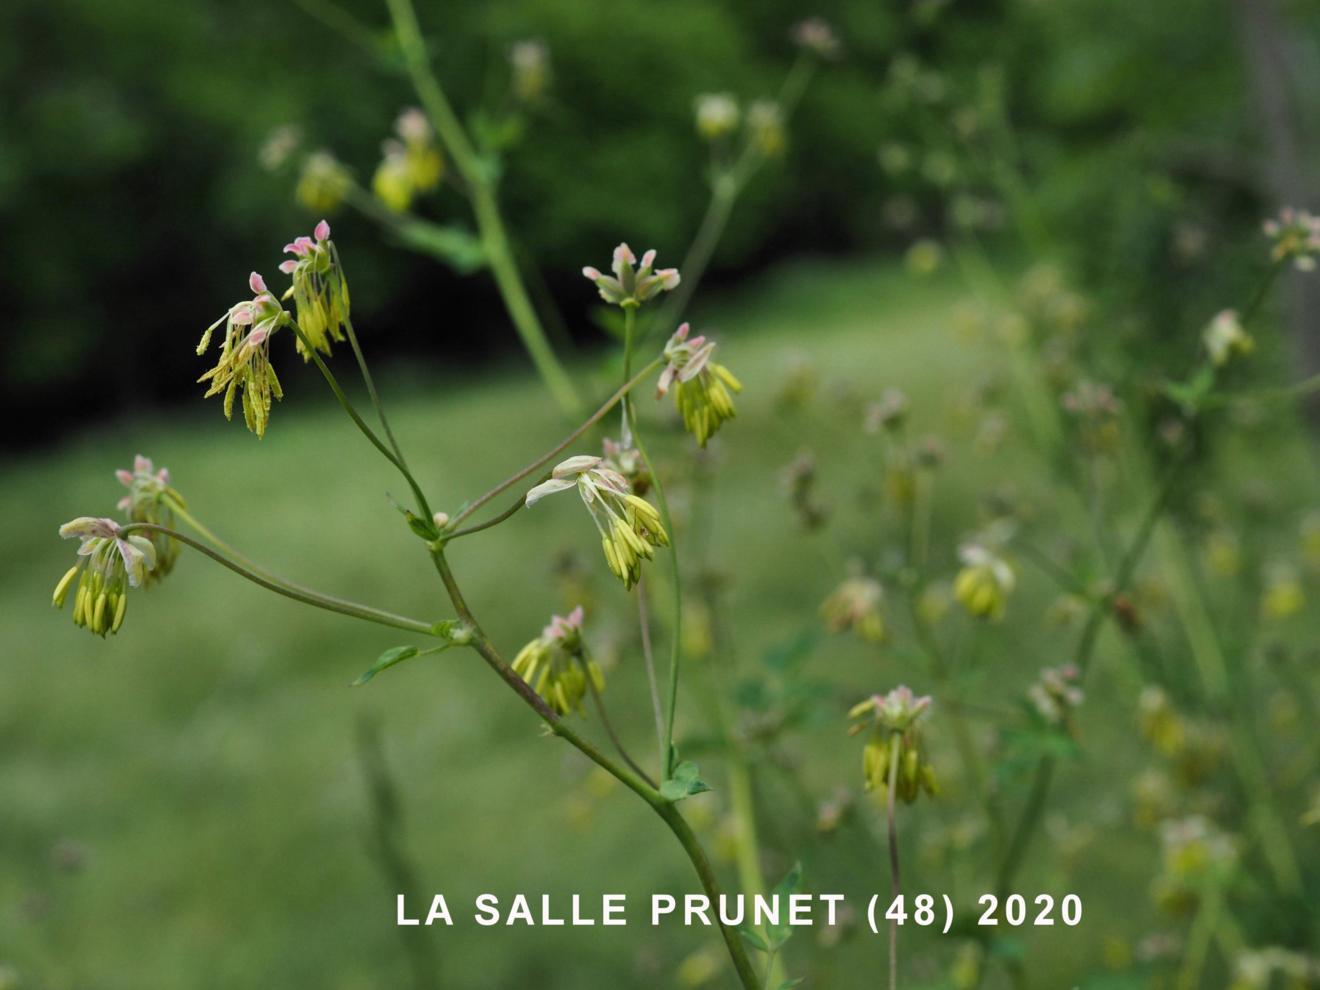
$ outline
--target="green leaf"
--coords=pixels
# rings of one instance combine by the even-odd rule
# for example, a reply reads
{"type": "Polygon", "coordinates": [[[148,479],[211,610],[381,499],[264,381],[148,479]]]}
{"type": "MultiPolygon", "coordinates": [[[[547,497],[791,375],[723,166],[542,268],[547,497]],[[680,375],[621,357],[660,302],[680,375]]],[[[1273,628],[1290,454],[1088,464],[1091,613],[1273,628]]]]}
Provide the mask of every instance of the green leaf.
{"type": "Polygon", "coordinates": [[[486,263],[485,252],[480,240],[466,228],[458,225],[439,225],[414,217],[400,217],[393,224],[394,233],[403,245],[411,249],[434,257],[448,264],[461,274],[468,274],[483,267],[486,263]]]}
{"type": "Polygon", "coordinates": [[[800,977],[787,980],[779,985],[778,990],[790,990],[801,985],[805,982],[805,977],[800,977]]]}
{"type": "Polygon", "coordinates": [[[780,906],[779,924],[767,924],[766,934],[771,947],[777,950],[792,936],[792,929],[788,923],[788,905],[790,896],[801,892],[802,876],[802,868],[800,862],[796,862],[793,866],[774,888],[771,895],[780,906]]]}
{"type": "Polygon", "coordinates": [[[683,761],[676,766],[671,777],[663,782],[660,788],[660,795],[670,802],[677,802],[691,796],[709,791],[710,787],[700,779],[697,765],[690,761],[683,761]]]}
{"type": "Polygon", "coordinates": [[[388,668],[418,655],[420,651],[417,646],[410,645],[395,647],[387,650],[382,653],[374,665],[357,678],[351,686],[360,686],[367,683],[378,674],[388,668]]]}
{"type": "Polygon", "coordinates": [[[759,934],[752,929],[742,928],[738,932],[744,940],[751,946],[759,951],[769,953],[769,947],[759,934]]]}

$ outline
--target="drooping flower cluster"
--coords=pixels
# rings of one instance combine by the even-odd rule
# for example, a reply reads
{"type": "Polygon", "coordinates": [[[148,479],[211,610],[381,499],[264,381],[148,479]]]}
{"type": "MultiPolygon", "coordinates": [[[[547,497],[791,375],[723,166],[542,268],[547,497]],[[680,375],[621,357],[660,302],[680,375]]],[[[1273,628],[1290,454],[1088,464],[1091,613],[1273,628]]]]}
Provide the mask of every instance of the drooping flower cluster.
{"type": "Polygon", "coordinates": [[[654,270],[655,250],[646,250],[638,267],[635,255],[626,243],[621,243],[614,249],[611,267],[614,276],[606,276],[596,268],[589,266],[582,268],[583,275],[595,284],[602,299],[607,303],[626,308],[634,308],[662,292],[672,290],[680,284],[681,278],[677,268],[654,270]]]}
{"type": "Polygon", "coordinates": [[[883,586],[872,577],[856,576],[845,580],[824,600],[820,611],[828,630],[836,633],[851,630],[865,642],[879,642],[884,638],[885,628],[883,610],[883,586]]]}
{"type": "Polygon", "coordinates": [[[205,398],[224,392],[223,407],[226,418],[231,418],[235,396],[240,392],[245,421],[248,429],[260,437],[264,435],[273,400],[282,398],[282,389],[269,359],[270,337],[289,320],[289,316],[258,273],[253,272],[248,280],[254,299],[236,304],[206,330],[197,348],[198,356],[206,352],[216,327],[224,325],[225,334],[217,364],[199,378],[199,382],[211,382],[205,398]]]}
{"type": "Polygon", "coordinates": [[[526,644],[515,657],[511,668],[528,684],[561,716],[575,710],[581,713],[583,700],[590,686],[598,693],[604,690],[604,677],[598,665],[585,652],[582,642],[583,609],[579,605],[566,617],[554,615],[539,637],[526,644]]]}
{"type": "Polygon", "coordinates": [[[100,636],[118,632],[126,613],[128,587],[142,587],[157,563],[156,548],[148,538],[135,534],[124,535],[119,524],[110,518],[79,517],[59,527],[62,538],[77,538],[82,541],[77,552],[79,559],[63,576],[54,590],[52,601],[57,608],[62,608],[74,579],[78,579],[72,618],[76,624],[100,636]]]}
{"type": "Polygon", "coordinates": [[[896,797],[907,803],[913,802],[923,790],[932,797],[938,793],[938,784],[932,766],[925,761],[921,748],[920,725],[928,715],[932,700],[929,696],[917,696],[904,684],[883,695],[873,695],[853,707],[848,717],[857,721],[848,730],[853,736],[870,728],[871,733],[863,752],[864,785],[867,790],[886,791],[890,780],[890,765],[896,758],[892,747],[898,746],[897,759],[896,797]]]}
{"type": "Polygon", "coordinates": [[[620,475],[627,481],[631,491],[637,496],[644,496],[650,488],[651,480],[644,459],[636,448],[607,437],[602,440],[602,465],[620,475]]]}
{"type": "Polygon", "coordinates": [[[444,159],[434,140],[434,133],[424,113],[418,108],[408,108],[396,120],[395,130],[397,137],[386,140],[382,146],[383,157],[374,175],[372,187],[376,196],[387,209],[397,213],[407,211],[416,195],[434,190],[439,184],[444,172],[444,159]]]}
{"type": "Polygon", "coordinates": [[[736,416],[732,395],[743,390],[740,381],[723,366],[710,359],[716,345],[701,335],[689,339],[690,325],[684,322],[675,332],[665,346],[663,354],[668,363],[661,373],[656,395],[661,398],[673,387],[675,405],[683,419],[685,427],[703,448],[724,422],[736,416]]]}
{"type": "MultiPolygon", "coordinates": [[[[312,237],[301,236],[283,247],[283,252],[294,256],[279,264],[280,271],[292,277],[292,285],[282,298],[294,300],[298,325],[312,348],[326,355],[331,354],[331,341],[340,342],[344,340],[342,329],[349,319],[350,307],[348,288],[332,241],[330,225],[323,219],[316,225],[312,237]]],[[[312,353],[300,338],[296,346],[306,362],[312,353]]]]}
{"type": "MultiPolygon", "coordinates": [[[[179,492],[170,485],[170,476],[167,468],[156,469],[151,459],[138,454],[134,459],[132,470],[120,469],[115,472],[118,480],[128,488],[128,492],[116,505],[133,522],[142,522],[169,528],[174,528],[173,506],[187,507],[179,492]]],[[[167,534],[152,532],[148,538],[155,548],[155,566],[146,573],[146,583],[160,580],[171,571],[179,552],[179,543],[167,534]]]]}
{"type": "Polygon", "coordinates": [[[331,214],[341,205],[352,184],[348,171],[332,154],[326,151],[315,151],[307,157],[295,189],[295,196],[301,205],[314,214],[331,214]]]}
{"type": "Polygon", "coordinates": [[[654,558],[654,548],[668,546],[669,539],[656,508],[632,491],[626,478],[605,464],[602,458],[590,455],[577,455],[562,462],[553,469],[551,478],[531,489],[524,498],[528,508],[547,495],[576,488],[600,534],[604,556],[610,569],[629,591],[640,578],[642,561],[654,558]]]}
{"type": "Polygon", "coordinates": [[[954,580],[954,597],[972,616],[997,621],[1003,617],[1008,596],[1015,587],[1016,577],[1012,568],[1005,560],[980,544],[970,544],[961,548],[960,557],[964,566],[954,580]]]}
{"type": "Polygon", "coordinates": [[[514,43],[510,48],[508,57],[512,73],[512,86],[515,97],[522,103],[534,103],[544,95],[550,84],[551,78],[550,53],[547,45],[539,39],[526,39],[514,43]]]}
{"type": "Polygon", "coordinates": [[[777,157],[783,153],[787,144],[787,133],[783,111],[779,104],[772,100],[756,100],[749,106],[747,114],[747,129],[749,140],[762,154],[769,158],[777,157]]]}
{"type": "Polygon", "coordinates": [[[1320,218],[1304,210],[1286,207],[1280,211],[1277,218],[1266,220],[1263,225],[1264,232],[1273,242],[1271,256],[1277,263],[1291,260],[1296,268],[1303,271],[1312,271],[1316,265],[1316,259],[1320,254],[1320,218]]]}
{"type": "Polygon", "coordinates": [[[741,118],[741,112],[738,102],[731,93],[700,93],[695,100],[695,120],[697,133],[706,141],[716,141],[728,136],[738,128],[741,118]]]}
{"type": "Polygon", "coordinates": [[[820,16],[811,16],[795,24],[791,30],[791,39],[800,48],[823,59],[833,59],[839,56],[841,49],[841,44],[832,26],[820,16]]]}
{"type": "Polygon", "coordinates": [[[1028,690],[1028,699],[1035,710],[1044,721],[1055,726],[1066,726],[1073,711],[1082,703],[1084,695],[1079,683],[1080,673],[1077,667],[1070,663],[1059,667],[1042,669],[1039,679],[1028,690]]]}
{"type": "Polygon", "coordinates": [[[1217,367],[1225,366],[1235,355],[1246,356],[1254,350],[1255,343],[1252,337],[1245,332],[1236,311],[1230,309],[1222,311],[1213,318],[1203,331],[1202,340],[1213,364],[1217,367]]]}

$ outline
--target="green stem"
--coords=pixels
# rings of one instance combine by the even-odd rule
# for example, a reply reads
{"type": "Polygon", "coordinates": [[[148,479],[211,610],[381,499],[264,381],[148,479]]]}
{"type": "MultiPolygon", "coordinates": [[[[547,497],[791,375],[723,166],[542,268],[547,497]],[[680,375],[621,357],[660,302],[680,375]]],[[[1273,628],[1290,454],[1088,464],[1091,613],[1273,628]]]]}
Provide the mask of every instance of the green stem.
{"type": "MultiPolygon", "coordinates": [[[[466,527],[447,534],[446,539],[451,540],[488,529],[505,521],[510,518],[525,506],[525,496],[520,495],[516,501],[507,509],[496,516],[484,522],[466,527]]],[[[549,476],[545,475],[539,480],[546,480],[549,476]]]]}
{"type": "Polygon", "coordinates": [[[657,357],[650,362],[611,396],[599,409],[555,447],[476,499],[464,505],[452,520],[451,525],[456,525],[470,516],[481,507],[509,488],[528,477],[563,451],[597,423],[635,387],[663,363],[663,357],[657,357]]]}
{"type": "MultiPolygon", "coordinates": [[[[402,449],[395,436],[389,423],[373,379],[361,348],[351,319],[346,318],[344,324],[349,342],[371,401],[390,446],[394,453],[399,468],[408,480],[418,502],[418,510],[424,517],[429,519],[432,513],[425,497],[407,465],[402,449]]],[[[336,252],[336,265],[338,260],[336,252]]]]}
{"type": "MultiPolygon", "coordinates": [[[[713,870],[697,838],[676,807],[633,771],[616,763],[579,735],[544,702],[506,663],[486,636],[465,600],[442,550],[434,549],[432,558],[457,612],[473,631],[472,644],[487,663],[546,723],[552,733],[565,740],[643,799],[665,822],[683,847],[696,872],[704,890],[713,903],[718,903],[721,891],[713,870]]],[[[737,931],[721,923],[720,932],[744,990],[758,990],[759,982],[737,931]]]]}
{"type": "Polygon", "coordinates": [[[1201,978],[1207,956],[1218,925],[1219,916],[1223,905],[1223,896],[1218,887],[1208,883],[1202,894],[1201,901],[1190,931],[1183,961],[1177,976],[1176,990],[1195,990],[1202,985],[1201,978]]]}
{"type": "Polygon", "coordinates": [[[515,328],[548,390],[565,412],[573,416],[581,410],[581,402],[566,371],[555,356],[518,271],[495,194],[493,170],[478,155],[434,73],[411,0],[386,0],[407,71],[432,123],[460,173],[469,186],[476,223],[486,258],[515,328]]]}
{"type": "Polygon", "coordinates": [[[657,786],[651,778],[628,753],[609,718],[601,693],[589,671],[582,671],[592,697],[603,728],[619,756],[627,765],[635,773],[653,789],[657,786]]]}
{"type": "Polygon", "coordinates": [[[300,326],[295,320],[290,319],[289,324],[318,368],[338,402],[359,430],[400,473],[408,484],[420,509],[430,518],[427,501],[419,485],[400,456],[390,449],[366,423],[348,398],[333,373],[316,351],[300,326]]]}
{"type": "Polygon", "coordinates": [[[278,594],[326,610],[392,627],[426,635],[435,635],[433,624],[412,619],[368,606],[316,592],[248,568],[205,544],[171,528],[148,523],[130,523],[122,528],[121,533],[128,534],[134,532],[153,532],[168,536],[190,547],[252,582],[278,594]]]}
{"type": "Polygon", "coordinates": [[[659,766],[663,768],[667,762],[667,749],[665,743],[664,718],[655,666],[650,624],[649,609],[647,602],[647,584],[644,575],[640,575],[636,589],[640,639],[655,723],[657,744],[660,751],[659,766]]]}
{"type": "MultiPolygon", "coordinates": [[[[668,705],[662,742],[662,779],[668,780],[673,770],[673,736],[681,653],[682,611],[682,580],[677,548],[677,537],[661,480],[639,434],[631,406],[631,396],[625,393],[624,402],[625,425],[632,436],[633,443],[646,466],[657,501],[662,523],[669,536],[673,602],[672,606],[671,645],[668,691],[668,705]]],[[[625,352],[624,357],[625,377],[631,366],[632,352],[636,337],[636,306],[625,306],[625,352]]]]}
{"type": "Polygon", "coordinates": [[[1037,765],[1030,792],[1017,826],[1014,831],[999,870],[995,888],[997,896],[1001,901],[1011,888],[1015,876],[1028,848],[1038,820],[1044,809],[1053,777],[1055,762],[1053,757],[1047,756],[1042,758],[1037,765]]]}
{"type": "MultiPolygon", "coordinates": [[[[902,734],[894,731],[890,740],[890,760],[888,770],[888,784],[886,804],[888,846],[891,874],[891,903],[899,897],[901,892],[900,873],[900,863],[896,817],[896,785],[902,734]]],[[[897,990],[898,983],[897,944],[898,930],[896,921],[891,919],[889,929],[889,990],[897,990]]]]}

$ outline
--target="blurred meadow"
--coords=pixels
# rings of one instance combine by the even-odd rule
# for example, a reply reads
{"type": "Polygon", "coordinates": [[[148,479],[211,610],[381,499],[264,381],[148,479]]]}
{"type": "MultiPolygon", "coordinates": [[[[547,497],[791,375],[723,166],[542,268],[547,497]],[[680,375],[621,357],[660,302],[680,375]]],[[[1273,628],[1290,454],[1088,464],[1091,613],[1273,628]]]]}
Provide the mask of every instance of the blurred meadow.
{"type": "MultiPolygon", "coordinates": [[[[862,741],[847,736],[849,707],[902,682],[935,699],[921,742],[941,787],[898,811],[904,891],[951,895],[959,915],[951,935],[908,925],[899,936],[903,988],[1289,989],[1320,985],[1320,697],[1320,461],[1306,401],[1320,357],[1312,275],[1282,273],[1258,224],[1285,202],[1314,207],[1320,14],[1308,3],[1151,5],[1116,16],[1108,4],[920,2],[891,10],[869,2],[822,4],[845,53],[821,64],[778,149],[746,186],[689,312],[745,386],[734,418],[699,455],[669,402],[638,390],[639,422],[668,490],[687,583],[676,743],[713,789],[680,804],[729,890],[803,866],[803,890],[845,893],[855,909],[889,886],[883,797],[862,790],[862,741]],[[975,931],[976,900],[1003,876],[992,808],[1033,823],[1010,890],[1082,897],[1082,925],[975,931]],[[1267,270],[1281,281],[1248,328],[1254,347],[1196,393],[1205,326],[1223,307],[1242,306],[1267,270]],[[968,614],[953,586],[969,539],[1002,547],[1017,576],[1000,622],[968,614]],[[1098,631],[1083,702],[1055,725],[1041,720],[1028,692],[1043,670],[1073,662],[1093,608],[1098,631]],[[883,640],[831,629],[821,606],[850,574],[883,584],[883,640]],[[1280,97],[1256,43],[1287,46],[1293,77],[1280,97]],[[759,844],[740,843],[739,770],[749,772],[759,844]],[[1289,102],[1285,132],[1257,127],[1259,94],[1289,102]],[[1126,585],[1112,580],[1134,538],[1145,550],[1126,585]],[[947,652],[945,670],[928,655],[928,628],[947,652]],[[1043,763],[1053,789],[1034,811],[1043,763]]],[[[260,441],[201,396],[195,338],[285,240],[320,218],[294,199],[304,153],[332,146],[372,204],[375,147],[413,95],[377,5],[62,3],[7,6],[0,27],[34,42],[0,56],[6,103],[0,217],[13,319],[0,333],[10,440],[0,476],[0,904],[0,989],[735,986],[715,930],[644,924],[649,894],[699,889],[678,845],[624,787],[542,729],[469,649],[416,658],[350,688],[383,651],[416,638],[274,597],[186,548],[167,582],[131,596],[122,633],[95,639],[49,607],[51,587],[73,559],[61,522],[109,512],[134,453],[153,457],[209,528],[279,576],[429,622],[454,613],[393,503],[409,494],[289,347],[275,358],[287,394],[260,441]],[[478,928],[469,905],[481,893],[629,894],[629,928],[478,928]],[[396,928],[394,894],[445,892],[456,927],[396,928]],[[257,162],[273,131],[292,123],[302,134],[293,160],[270,172],[257,162]]],[[[705,210],[712,165],[690,119],[697,93],[773,93],[794,57],[787,28],[806,13],[793,4],[585,3],[418,4],[431,57],[501,170],[500,194],[535,301],[568,374],[592,409],[619,385],[618,325],[577,271],[625,238],[677,265],[705,210]],[[533,111],[501,117],[510,44],[541,39],[552,53],[550,95],[533,111]]],[[[470,265],[463,190],[446,185],[412,207],[412,228],[350,198],[332,218],[361,336],[400,442],[433,506],[451,511],[559,441],[572,425],[531,368],[480,260],[470,265]]],[[[506,657],[579,602],[622,741],[651,765],[656,748],[635,612],[601,561],[593,531],[570,495],[546,500],[448,551],[467,597],[506,657]]],[[[799,929],[781,952],[787,975],[820,989],[882,986],[888,947],[855,915],[840,930],[799,929]]],[[[670,642],[668,560],[659,554],[648,586],[661,665],[670,642]]],[[[332,367],[349,383],[352,354],[337,344],[332,367]]],[[[615,412],[580,447],[618,433],[615,412]]]]}

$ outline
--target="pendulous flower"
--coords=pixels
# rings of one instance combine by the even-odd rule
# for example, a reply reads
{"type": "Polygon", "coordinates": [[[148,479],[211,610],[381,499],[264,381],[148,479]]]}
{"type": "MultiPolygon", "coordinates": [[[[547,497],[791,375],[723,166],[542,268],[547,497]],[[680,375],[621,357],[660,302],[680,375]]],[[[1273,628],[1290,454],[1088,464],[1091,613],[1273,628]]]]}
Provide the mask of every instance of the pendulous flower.
{"type": "Polygon", "coordinates": [[[328,151],[315,151],[307,157],[295,189],[295,197],[305,208],[315,214],[329,214],[334,212],[342,203],[352,184],[347,169],[328,151]]]}
{"type": "Polygon", "coordinates": [[[156,548],[148,538],[135,534],[124,535],[122,527],[110,518],[79,517],[62,525],[59,530],[61,538],[79,538],[78,562],[67,571],[55,588],[51,601],[58,608],[62,608],[74,580],[78,578],[73,614],[74,623],[100,636],[118,632],[124,620],[127,601],[127,587],[142,587],[157,564],[156,548]]]}
{"type": "Polygon", "coordinates": [[[561,716],[575,710],[581,713],[583,699],[590,685],[597,693],[604,690],[604,677],[598,665],[585,652],[582,641],[583,608],[579,605],[566,617],[554,615],[539,637],[526,644],[515,657],[511,668],[529,685],[561,716]]]}
{"type": "Polygon", "coordinates": [[[1070,663],[1059,667],[1042,669],[1039,679],[1028,690],[1028,699],[1034,709],[1044,721],[1051,725],[1067,727],[1072,711],[1082,704],[1084,693],[1079,685],[1080,673],[1077,667],[1070,663]]]}
{"type": "Polygon", "coordinates": [[[829,631],[837,633],[852,630],[864,641],[875,643],[883,640],[885,633],[883,607],[883,586],[872,577],[856,576],[845,580],[826,598],[821,607],[821,614],[829,631]]]}
{"type": "Polygon", "coordinates": [[[246,425],[251,432],[263,437],[268,422],[273,400],[282,398],[282,389],[269,359],[270,337],[289,320],[289,316],[258,273],[252,272],[248,283],[254,295],[254,299],[236,304],[206,330],[197,348],[198,356],[206,351],[216,328],[224,324],[225,336],[216,365],[199,378],[199,382],[211,381],[205,398],[224,392],[223,407],[226,418],[231,418],[235,396],[240,390],[246,425]]]}
{"type": "Polygon", "coordinates": [[[1235,355],[1246,356],[1254,350],[1255,343],[1252,337],[1246,333],[1235,310],[1228,309],[1217,314],[1206,327],[1202,336],[1203,343],[1214,365],[1218,367],[1225,365],[1235,355]]]}
{"type": "Polygon", "coordinates": [[[896,797],[907,803],[914,801],[923,790],[932,797],[938,793],[938,784],[932,767],[925,760],[921,748],[920,725],[927,716],[932,700],[929,696],[916,696],[906,685],[900,685],[886,694],[872,696],[854,706],[849,713],[849,718],[857,721],[848,729],[851,736],[870,728],[871,733],[863,752],[864,783],[867,790],[886,791],[889,784],[889,774],[894,745],[898,747],[897,764],[896,797]]]}
{"type": "MultiPolygon", "coordinates": [[[[141,522],[170,528],[174,527],[174,505],[186,509],[186,504],[178,491],[171,486],[168,469],[161,467],[158,471],[150,458],[136,454],[132,470],[120,469],[115,472],[117,479],[130,490],[118,503],[117,507],[126,514],[131,522],[141,522]]],[[[155,548],[156,564],[146,575],[146,584],[158,581],[171,571],[180,549],[178,542],[166,534],[151,532],[148,537],[155,548]]]]}
{"type": "Polygon", "coordinates": [[[1291,260],[1296,268],[1303,271],[1312,271],[1316,265],[1316,259],[1320,254],[1320,218],[1304,210],[1286,207],[1280,211],[1277,218],[1266,220],[1263,225],[1264,233],[1274,242],[1271,254],[1274,261],[1282,263],[1291,260]]]}
{"type": "Polygon", "coordinates": [[[522,103],[535,103],[544,95],[551,82],[550,52],[548,46],[540,39],[524,39],[511,45],[508,56],[512,74],[512,86],[516,98],[522,103]]]}
{"type": "Polygon", "coordinates": [[[601,536],[603,553],[611,570],[630,591],[641,575],[641,561],[653,558],[655,547],[669,546],[669,539],[655,507],[632,491],[627,479],[605,464],[602,458],[590,455],[577,455],[562,462],[553,469],[551,478],[532,488],[524,498],[528,508],[547,495],[576,488],[601,536]]]}
{"type": "Polygon", "coordinates": [[[749,137],[753,145],[766,157],[777,157],[783,153],[787,144],[787,133],[782,109],[777,102],[770,100],[756,100],[749,106],[747,114],[747,128],[749,137]]]}
{"type": "Polygon", "coordinates": [[[838,57],[842,46],[832,26],[820,16],[811,16],[795,24],[791,30],[791,39],[801,49],[823,59],[834,59],[838,57]]]}
{"type": "Polygon", "coordinates": [[[741,111],[737,101],[731,93],[700,93],[695,100],[695,120],[697,133],[706,141],[714,141],[726,137],[736,130],[740,122],[741,111]]]}
{"type": "Polygon", "coordinates": [[[635,255],[626,243],[621,243],[614,249],[612,263],[613,276],[607,276],[594,267],[588,266],[582,269],[583,275],[595,283],[601,297],[605,302],[625,308],[633,308],[664,291],[670,291],[678,286],[681,279],[678,270],[674,268],[653,270],[656,253],[653,249],[645,252],[638,267],[635,255]]]}
{"type": "Polygon", "coordinates": [[[439,184],[444,172],[444,159],[434,140],[434,133],[424,113],[418,108],[408,108],[401,113],[395,124],[396,139],[387,139],[382,145],[382,160],[373,177],[373,192],[391,212],[402,213],[408,209],[416,195],[434,190],[439,184]]]}
{"type": "MultiPolygon", "coordinates": [[[[283,247],[283,252],[294,256],[279,264],[280,271],[292,277],[292,284],[282,298],[294,300],[298,325],[312,348],[326,355],[331,355],[331,341],[342,342],[345,338],[341,329],[348,323],[350,309],[349,292],[331,236],[331,226],[323,219],[317,224],[311,237],[301,236],[283,247]]],[[[311,352],[300,337],[296,345],[305,362],[310,360],[311,352]]]]}
{"type": "Polygon", "coordinates": [[[973,616],[997,621],[1003,616],[1008,596],[1015,586],[1016,577],[1011,565],[981,544],[968,544],[959,551],[964,566],[954,580],[954,598],[973,616]]]}
{"type": "Polygon", "coordinates": [[[739,380],[723,366],[710,359],[716,344],[702,336],[689,339],[690,325],[684,322],[667,342],[663,353],[668,363],[661,373],[656,396],[662,398],[673,386],[675,404],[683,419],[686,428],[703,448],[724,422],[736,414],[731,392],[736,393],[743,389],[739,380]]]}

